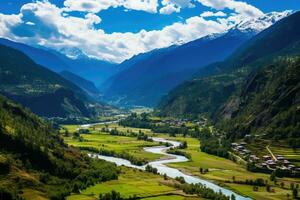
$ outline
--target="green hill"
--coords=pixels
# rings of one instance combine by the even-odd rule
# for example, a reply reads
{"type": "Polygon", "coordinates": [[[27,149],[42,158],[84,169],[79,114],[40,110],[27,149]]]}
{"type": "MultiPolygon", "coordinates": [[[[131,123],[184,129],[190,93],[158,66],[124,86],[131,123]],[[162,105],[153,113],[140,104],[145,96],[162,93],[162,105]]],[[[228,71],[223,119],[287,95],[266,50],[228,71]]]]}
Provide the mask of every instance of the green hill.
{"type": "Polygon", "coordinates": [[[15,104],[0,95],[0,198],[7,200],[20,198],[31,199],[62,199],[71,192],[75,192],[97,182],[113,179],[117,177],[116,166],[103,161],[92,160],[75,149],[67,147],[57,131],[51,128],[50,124],[46,123],[30,112],[15,104]]]}
{"type": "Polygon", "coordinates": [[[0,92],[6,96],[17,101],[18,102],[29,108],[35,113],[42,116],[51,117],[85,116],[86,117],[92,116],[95,112],[90,110],[88,105],[93,103],[85,92],[84,92],[77,86],[61,77],[61,76],[41,66],[36,64],[24,54],[19,51],[6,46],[0,45],[0,92]]]}

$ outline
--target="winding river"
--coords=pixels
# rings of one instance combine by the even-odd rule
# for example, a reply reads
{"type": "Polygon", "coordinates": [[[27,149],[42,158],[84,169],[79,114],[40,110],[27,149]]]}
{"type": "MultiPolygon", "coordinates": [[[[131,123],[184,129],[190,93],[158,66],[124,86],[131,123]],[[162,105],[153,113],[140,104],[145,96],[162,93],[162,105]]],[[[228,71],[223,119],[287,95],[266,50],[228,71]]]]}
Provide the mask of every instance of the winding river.
{"type": "MultiPolygon", "coordinates": [[[[216,192],[220,191],[227,196],[234,194],[237,200],[250,200],[250,198],[244,197],[238,194],[237,194],[230,190],[226,189],[206,180],[200,178],[185,174],[177,169],[166,166],[165,164],[169,163],[186,162],[189,160],[186,157],[177,155],[169,154],[166,153],[167,148],[168,149],[172,147],[157,146],[155,147],[150,147],[144,148],[145,151],[157,154],[165,155],[169,157],[169,159],[154,161],[147,164],[158,169],[159,174],[166,174],[169,178],[183,177],[187,183],[192,184],[200,183],[204,185],[208,188],[212,189],[216,192]]],[[[140,166],[134,165],[129,161],[124,159],[106,156],[92,154],[94,155],[90,155],[90,156],[99,158],[107,161],[112,162],[119,166],[125,166],[138,169],[145,170],[145,166],[140,166]]],[[[168,140],[161,138],[151,138],[156,142],[166,142],[171,143],[174,147],[178,147],[180,144],[180,142],[168,140]]]]}

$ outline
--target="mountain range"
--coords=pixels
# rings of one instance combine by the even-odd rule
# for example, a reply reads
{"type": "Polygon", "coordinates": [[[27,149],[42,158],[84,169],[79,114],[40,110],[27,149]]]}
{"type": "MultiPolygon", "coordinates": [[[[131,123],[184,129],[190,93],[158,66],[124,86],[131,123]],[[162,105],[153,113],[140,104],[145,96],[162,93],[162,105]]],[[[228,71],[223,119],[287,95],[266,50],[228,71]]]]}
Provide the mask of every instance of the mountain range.
{"type": "Polygon", "coordinates": [[[168,48],[156,50],[149,53],[138,55],[120,64],[119,67],[120,71],[103,83],[102,89],[105,99],[109,102],[121,106],[129,107],[134,106],[145,106],[152,107],[156,106],[160,99],[172,89],[178,85],[189,79],[202,68],[207,65],[224,60],[236,50],[240,46],[262,30],[268,27],[280,19],[288,15],[290,12],[278,13],[274,12],[257,19],[248,21],[243,21],[239,24],[228,31],[224,33],[207,36],[180,46],[172,46],[168,48]]]}
{"type": "Polygon", "coordinates": [[[248,134],[258,134],[263,135],[267,138],[283,139],[290,138],[292,143],[300,144],[297,139],[298,135],[300,115],[299,109],[300,107],[300,78],[300,67],[299,63],[300,55],[300,29],[298,25],[300,22],[300,11],[281,20],[274,25],[260,33],[245,43],[223,62],[208,65],[197,72],[197,77],[182,84],[170,92],[161,102],[159,106],[160,114],[164,116],[174,116],[197,117],[200,115],[206,115],[216,124],[228,133],[228,137],[237,138],[241,138],[248,134]]]}
{"type": "Polygon", "coordinates": [[[116,64],[110,63],[96,59],[90,58],[84,55],[79,56],[78,58],[72,59],[56,51],[48,49],[43,47],[39,47],[39,48],[16,42],[2,38],[0,38],[0,44],[11,47],[18,50],[22,52],[32,59],[36,63],[45,67],[55,72],[59,73],[63,71],[68,71],[81,77],[94,82],[95,85],[99,86],[108,78],[112,75],[117,72],[116,64]]]}

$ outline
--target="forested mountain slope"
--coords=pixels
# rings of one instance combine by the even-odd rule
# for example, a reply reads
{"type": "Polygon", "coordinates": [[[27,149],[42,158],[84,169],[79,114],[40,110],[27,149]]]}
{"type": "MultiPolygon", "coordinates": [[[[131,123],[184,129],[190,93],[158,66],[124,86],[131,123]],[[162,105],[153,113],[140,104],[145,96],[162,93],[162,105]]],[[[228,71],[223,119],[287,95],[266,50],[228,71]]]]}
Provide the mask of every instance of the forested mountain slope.
{"type": "Polygon", "coordinates": [[[268,64],[249,74],[249,75],[243,83],[241,90],[237,94],[230,97],[226,102],[218,111],[215,116],[215,120],[222,129],[227,131],[232,138],[241,138],[248,134],[264,134],[264,138],[272,138],[276,140],[288,139],[289,144],[294,147],[300,147],[299,131],[300,129],[300,56],[297,57],[289,56],[285,57],[279,58],[272,63],[268,64]]]}
{"type": "Polygon", "coordinates": [[[160,107],[162,114],[187,115],[192,115],[207,112],[211,115],[217,110],[220,105],[224,103],[229,96],[241,86],[241,84],[250,72],[263,65],[271,62],[279,56],[290,55],[297,55],[300,51],[300,29],[297,25],[300,20],[300,13],[298,12],[280,21],[273,26],[259,34],[235,51],[228,59],[223,62],[216,63],[208,66],[198,71],[198,77],[186,82],[169,93],[169,95],[164,98],[160,105],[160,107]]]}
{"type": "Polygon", "coordinates": [[[123,106],[141,105],[146,106],[155,106],[163,95],[165,95],[173,88],[184,81],[192,77],[192,76],[197,70],[206,65],[217,61],[221,61],[224,59],[243,43],[253,36],[254,33],[246,33],[235,30],[222,35],[211,36],[202,38],[180,46],[173,46],[159,51],[155,50],[151,55],[144,57],[136,62],[131,66],[117,74],[110,79],[110,83],[105,83],[110,85],[104,92],[106,98],[123,106]]]}
{"type": "MultiPolygon", "coordinates": [[[[204,114],[220,124],[229,124],[227,128],[230,128],[230,133],[237,132],[232,135],[244,135],[251,132],[258,132],[267,134],[278,130],[283,135],[287,135],[288,130],[297,130],[299,119],[299,61],[298,57],[300,54],[300,29],[298,25],[300,22],[300,11],[280,21],[273,26],[259,34],[240,48],[228,59],[224,62],[211,65],[206,67],[198,73],[199,77],[189,81],[181,85],[171,92],[160,104],[160,114],[166,116],[170,115],[192,117],[204,114]],[[281,128],[286,129],[284,132],[281,128]]],[[[292,131],[288,134],[293,134],[292,131]]]]}
{"type": "Polygon", "coordinates": [[[87,94],[74,84],[66,80],[59,75],[41,66],[36,64],[29,58],[26,55],[19,51],[6,46],[0,45],[0,92],[5,95],[19,102],[30,109],[35,113],[42,116],[51,117],[85,116],[92,116],[94,111],[89,110],[89,104],[92,103],[87,94]]]}
{"type": "Polygon", "coordinates": [[[63,199],[72,192],[76,192],[94,183],[117,178],[117,174],[116,167],[112,164],[102,161],[96,160],[92,160],[75,149],[66,146],[56,130],[52,128],[50,124],[46,123],[30,112],[1,96],[0,97],[0,198],[6,200],[23,198],[26,199],[63,199]]]}

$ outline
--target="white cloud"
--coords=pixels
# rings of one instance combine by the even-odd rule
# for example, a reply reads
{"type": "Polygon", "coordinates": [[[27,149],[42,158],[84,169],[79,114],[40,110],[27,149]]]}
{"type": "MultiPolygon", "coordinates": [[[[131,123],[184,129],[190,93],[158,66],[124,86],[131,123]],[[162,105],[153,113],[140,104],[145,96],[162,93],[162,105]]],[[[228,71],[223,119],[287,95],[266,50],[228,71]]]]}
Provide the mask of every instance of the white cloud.
{"type": "Polygon", "coordinates": [[[181,12],[179,11],[183,8],[190,8],[194,7],[194,4],[190,1],[192,0],[162,0],[161,3],[163,7],[158,11],[162,14],[170,14],[174,12],[181,12]]]}
{"type": "Polygon", "coordinates": [[[227,15],[227,14],[221,11],[215,12],[216,13],[209,11],[205,11],[207,12],[204,12],[199,16],[204,17],[226,17],[227,15]]]}
{"type": "MultiPolygon", "coordinates": [[[[157,4],[158,0],[66,0],[62,9],[47,1],[30,3],[23,5],[18,15],[8,15],[0,14],[0,37],[5,37],[17,41],[33,45],[42,45],[65,53],[71,56],[75,56],[80,52],[92,57],[114,62],[120,62],[131,57],[131,56],[158,48],[166,47],[179,42],[188,42],[210,34],[223,32],[234,25],[238,21],[252,13],[261,14],[257,9],[252,6],[242,2],[236,2],[232,0],[199,0],[206,6],[216,9],[223,9],[228,8],[236,11],[226,18],[226,14],[222,12],[205,12],[198,16],[191,17],[182,22],[178,22],[167,26],[159,30],[154,30],[150,31],[142,30],[136,33],[127,32],[123,33],[116,32],[109,34],[103,30],[95,28],[95,24],[101,23],[101,19],[95,13],[99,12],[110,7],[122,6],[127,9],[143,10],[147,12],[157,12],[157,4]],[[84,17],[72,16],[71,12],[76,10],[84,12],[84,17]],[[209,16],[217,16],[216,20],[203,19],[209,16]],[[237,8],[238,4],[244,6],[244,8],[237,8]],[[225,6],[220,2],[226,2],[225,6]]],[[[169,14],[173,12],[179,12],[180,9],[193,6],[190,0],[161,0],[162,6],[159,13],[169,14]]]]}
{"type": "Polygon", "coordinates": [[[205,6],[213,8],[217,10],[222,10],[226,8],[233,10],[237,13],[238,13],[246,17],[258,17],[263,15],[264,13],[257,8],[245,2],[238,1],[232,0],[198,0],[199,2],[205,6]]]}
{"type": "Polygon", "coordinates": [[[174,4],[170,4],[166,5],[160,9],[160,13],[162,14],[166,14],[166,15],[176,12],[178,12],[176,13],[180,12],[180,8],[175,6],[174,4]]]}
{"type": "Polygon", "coordinates": [[[158,0],[65,0],[64,3],[65,9],[63,10],[68,11],[79,11],[97,13],[103,10],[105,10],[111,7],[118,7],[122,6],[126,8],[127,9],[139,10],[147,12],[153,13],[157,12],[158,0]]]}

